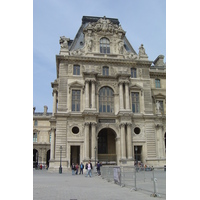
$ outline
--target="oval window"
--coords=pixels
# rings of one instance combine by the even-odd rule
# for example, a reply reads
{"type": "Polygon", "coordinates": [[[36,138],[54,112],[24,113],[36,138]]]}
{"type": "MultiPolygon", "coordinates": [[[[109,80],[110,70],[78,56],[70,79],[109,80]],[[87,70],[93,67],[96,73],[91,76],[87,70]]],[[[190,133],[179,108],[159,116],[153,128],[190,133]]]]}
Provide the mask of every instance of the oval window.
{"type": "Polygon", "coordinates": [[[134,132],[135,134],[139,134],[140,133],[140,129],[141,128],[138,127],[134,128],[134,132]]]}
{"type": "Polygon", "coordinates": [[[79,132],[79,128],[77,127],[73,127],[72,130],[73,133],[76,134],[79,132]]]}

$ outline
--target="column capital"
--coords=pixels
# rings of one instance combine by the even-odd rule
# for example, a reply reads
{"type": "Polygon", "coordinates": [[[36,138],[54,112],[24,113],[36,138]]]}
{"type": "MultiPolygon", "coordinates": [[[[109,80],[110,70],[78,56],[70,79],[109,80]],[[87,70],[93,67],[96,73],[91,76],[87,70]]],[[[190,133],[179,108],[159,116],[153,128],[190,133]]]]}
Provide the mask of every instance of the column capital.
{"type": "Polygon", "coordinates": [[[90,122],[85,122],[84,124],[85,126],[89,126],[90,124],[90,122]]]}
{"type": "Polygon", "coordinates": [[[130,123],[127,123],[128,128],[129,127],[132,127],[132,123],[128,122],[130,123]]]}
{"type": "Polygon", "coordinates": [[[120,123],[119,127],[122,128],[120,127],[125,127],[126,123],[120,123]]]}
{"type": "Polygon", "coordinates": [[[95,122],[91,122],[91,123],[92,126],[96,126],[98,124],[95,122]]]}

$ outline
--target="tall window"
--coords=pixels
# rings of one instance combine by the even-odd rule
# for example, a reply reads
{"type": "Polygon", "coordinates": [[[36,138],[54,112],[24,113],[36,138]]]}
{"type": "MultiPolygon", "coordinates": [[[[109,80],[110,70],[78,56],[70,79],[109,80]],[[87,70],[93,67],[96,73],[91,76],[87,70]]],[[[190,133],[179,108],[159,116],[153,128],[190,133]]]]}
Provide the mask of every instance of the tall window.
{"type": "Polygon", "coordinates": [[[99,94],[99,112],[112,113],[114,113],[114,95],[113,90],[109,87],[104,87],[100,89],[99,94]]]}
{"type": "Polygon", "coordinates": [[[80,111],[80,90],[72,90],[72,111],[80,111]]]}
{"type": "Polygon", "coordinates": [[[73,75],[80,75],[80,66],[78,65],[74,65],[73,68],[73,75]]]}
{"type": "Polygon", "coordinates": [[[37,142],[37,133],[33,133],[33,142],[37,142]]]}
{"type": "Polygon", "coordinates": [[[103,74],[104,76],[108,76],[109,74],[109,67],[104,66],[103,69],[103,74]]]}
{"type": "Polygon", "coordinates": [[[136,72],[136,68],[131,68],[131,78],[136,78],[137,76],[136,72]]]}
{"type": "Polygon", "coordinates": [[[102,53],[109,54],[110,52],[110,43],[108,39],[106,38],[102,38],[100,41],[100,53],[102,53]]]}
{"type": "Polygon", "coordinates": [[[160,79],[155,79],[155,86],[156,88],[160,88],[160,79]]]}
{"type": "Polygon", "coordinates": [[[139,113],[140,111],[139,95],[139,92],[133,92],[131,93],[132,101],[132,112],[135,113],[139,113]]]}
{"type": "Polygon", "coordinates": [[[36,119],[34,122],[34,126],[37,126],[38,125],[38,121],[36,119]]]}

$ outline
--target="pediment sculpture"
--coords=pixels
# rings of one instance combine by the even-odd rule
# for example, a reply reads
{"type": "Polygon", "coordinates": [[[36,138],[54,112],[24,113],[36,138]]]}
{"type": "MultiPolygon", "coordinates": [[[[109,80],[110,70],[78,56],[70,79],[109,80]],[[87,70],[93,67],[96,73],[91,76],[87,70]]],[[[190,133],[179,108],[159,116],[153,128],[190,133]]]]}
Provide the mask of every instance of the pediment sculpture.
{"type": "Polygon", "coordinates": [[[108,19],[104,18],[100,18],[97,22],[89,23],[88,25],[84,30],[84,32],[88,32],[86,31],[91,30],[93,32],[104,32],[104,33],[106,32],[118,34],[119,33],[123,33],[121,34],[125,35],[125,31],[122,29],[120,25],[114,24],[108,19]]]}

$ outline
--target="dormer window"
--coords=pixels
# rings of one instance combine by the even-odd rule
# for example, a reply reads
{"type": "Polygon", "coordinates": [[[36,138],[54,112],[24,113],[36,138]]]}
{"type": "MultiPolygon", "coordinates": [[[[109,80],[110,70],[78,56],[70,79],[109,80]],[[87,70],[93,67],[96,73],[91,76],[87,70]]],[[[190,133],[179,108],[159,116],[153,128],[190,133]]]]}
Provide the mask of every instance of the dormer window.
{"type": "Polygon", "coordinates": [[[110,52],[110,41],[106,38],[102,38],[100,41],[100,53],[109,54],[110,52]]]}

